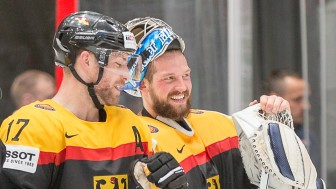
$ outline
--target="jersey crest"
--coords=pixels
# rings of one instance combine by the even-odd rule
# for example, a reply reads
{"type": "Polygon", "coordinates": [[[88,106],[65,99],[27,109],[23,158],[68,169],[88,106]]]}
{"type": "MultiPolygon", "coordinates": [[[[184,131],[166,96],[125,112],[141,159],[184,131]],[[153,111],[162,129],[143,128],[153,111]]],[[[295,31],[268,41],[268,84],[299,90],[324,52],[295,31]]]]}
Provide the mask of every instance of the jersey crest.
{"type": "Polygon", "coordinates": [[[128,189],[128,179],[127,175],[110,175],[106,176],[94,176],[94,184],[93,188],[96,189],[128,189]]]}
{"type": "Polygon", "coordinates": [[[155,133],[159,132],[159,129],[157,127],[150,125],[148,125],[149,128],[151,133],[155,133]]]}
{"type": "Polygon", "coordinates": [[[51,111],[55,111],[55,110],[51,105],[47,104],[36,104],[34,107],[46,110],[51,111]]]}

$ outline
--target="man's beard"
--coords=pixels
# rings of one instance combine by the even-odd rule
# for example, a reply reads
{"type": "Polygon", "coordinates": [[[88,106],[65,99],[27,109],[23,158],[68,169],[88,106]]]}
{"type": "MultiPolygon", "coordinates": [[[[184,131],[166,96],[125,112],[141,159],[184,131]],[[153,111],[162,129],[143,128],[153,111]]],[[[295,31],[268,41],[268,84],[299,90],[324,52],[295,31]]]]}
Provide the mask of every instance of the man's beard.
{"type": "MultiPolygon", "coordinates": [[[[158,97],[154,92],[156,90],[152,91],[152,98],[154,105],[153,110],[159,115],[163,117],[171,119],[176,121],[180,121],[181,120],[189,114],[191,107],[191,96],[189,96],[189,92],[187,91],[183,92],[183,93],[185,96],[185,98],[188,98],[185,105],[183,106],[174,107],[174,106],[168,103],[168,100],[167,101],[161,100],[158,97]]],[[[175,93],[172,93],[168,94],[168,98],[169,100],[171,96],[176,95],[181,93],[173,92],[175,93]]]]}
{"type": "Polygon", "coordinates": [[[120,96],[120,95],[115,94],[112,92],[108,90],[110,89],[104,89],[102,90],[96,90],[96,94],[100,96],[102,102],[100,103],[110,106],[114,106],[119,104],[120,96]]]}

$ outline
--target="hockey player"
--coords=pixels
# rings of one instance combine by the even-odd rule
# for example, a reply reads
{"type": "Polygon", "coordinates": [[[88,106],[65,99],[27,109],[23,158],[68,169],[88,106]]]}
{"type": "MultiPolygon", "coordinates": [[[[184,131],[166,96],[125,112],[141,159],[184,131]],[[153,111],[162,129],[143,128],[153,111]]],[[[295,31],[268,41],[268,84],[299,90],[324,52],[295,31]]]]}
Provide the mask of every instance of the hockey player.
{"type": "MultiPolygon", "coordinates": [[[[142,118],[147,124],[151,130],[152,136],[156,141],[154,148],[156,152],[161,151],[166,151],[171,153],[178,161],[185,170],[190,187],[195,189],[218,188],[224,189],[253,188],[258,186],[252,185],[245,172],[239,148],[237,133],[232,118],[219,112],[191,109],[191,103],[190,103],[192,84],[190,76],[191,71],[183,52],[185,48],[185,44],[181,38],[173,32],[171,27],[161,20],[148,17],[144,18],[137,18],[126,23],[126,27],[135,35],[139,47],[135,53],[142,56],[143,64],[143,68],[138,90],[125,90],[130,94],[136,96],[142,96],[143,103],[142,118]]],[[[261,96],[260,101],[261,109],[271,113],[276,113],[290,108],[288,102],[280,97],[274,95],[272,96],[261,96]]],[[[252,101],[250,105],[258,103],[256,101],[252,101]]]]}
{"type": "MultiPolygon", "coordinates": [[[[137,69],[139,56],[133,55],[136,45],[133,34],[128,31],[126,27],[112,18],[94,12],[84,11],[72,14],[65,18],[58,28],[54,37],[53,46],[55,53],[55,64],[64,68],[64,76],[62,84],[56,96],[50,100],[39,101],[23,107],[7,118],[2,124],[0,130],[0,139],[6,146],[5,160],[2,170],[0,168],[0,189],[7,189],[17,188],[36,189],[58,188],[67,189],[80,189],[135,188],[139,187],[129,176],[129,165],[135,160],[143,158],[151,168],[150,163],[155,162],[156,158],[171,157],[165,153],[159,153],[148,160],[147,156],[152,155],[152,146],[150,133],[148,129],[134,113],[123,107],[117,106],[121,88],[128,81],[136,82],[137,69]],[[130,75],[129,69],[133,70],[130,75]]],[[[159,166],[171,165],[171,168],[179,168],[178,163],[174,164],[173,159],[166,159],[159,166]]],[[[177,174],[167,175],[169,182],[184,175],[182,170],[177,174]]],[[[169,188],[165,177],[161,183],[164,188],[169,188]]],[[[150,169],[150,173],[154,174],[156,170],[150,169]]],[[[2,153],[5,147],[0,147],[2,153]]],[[[167,170],[164,175],[171,170],[167,170]]]]}

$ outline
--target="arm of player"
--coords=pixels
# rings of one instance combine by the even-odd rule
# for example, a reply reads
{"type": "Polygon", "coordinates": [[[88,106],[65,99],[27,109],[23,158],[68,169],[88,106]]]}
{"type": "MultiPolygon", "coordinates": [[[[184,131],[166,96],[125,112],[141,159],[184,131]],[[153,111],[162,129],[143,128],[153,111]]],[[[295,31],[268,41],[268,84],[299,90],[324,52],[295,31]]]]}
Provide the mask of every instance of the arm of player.
{"type": "Polygon", "coordinates": [[[5,161],[6,155],[6,147],[0,138],[0,174],[2,169],[2,168],[5,161]]]}
{"type": "MultiPolygon", "coordinates": [[[[18,110],[2,122],[0,129],[0,138],[6,147],[1,147],[1,156],[4,163],[0,173],[0,188],[30,188],[28,189],[46,188],[50,187],[51,180],[55,180],[53,177],[56,168],[55,164],[39,164],[39,160],[41,156],[39,145],[45,145],[41,143],[41,138],[44,137],[51,140],[55,132],[51,132],[48,134],[36,134],[38,129],[40,133],[42,129],[41,124],[45,122],[43,115],[39,118],[30,114],[26,111],[23,112],[18,110]]],[[[48,155],[51,162],[56,155],[51,156],[48,155]]],[[[49,143],[52,144],[59,144],[59,141],[49,143]]]]}
{"type": "Polygon", "coordinates": [[[179,164],[175,158],[169,153],[165,152],[159,152],[148,158],[144,158],[140,160],[137,160],[132,163],[130,168],[131,170],[131,175],[134,181],[139,184],[138,188],[146,189],[150,188],[150,183],[154,183],[157,187],[165,189],[188,189],[188,184],[183,168],[179,164]]]}

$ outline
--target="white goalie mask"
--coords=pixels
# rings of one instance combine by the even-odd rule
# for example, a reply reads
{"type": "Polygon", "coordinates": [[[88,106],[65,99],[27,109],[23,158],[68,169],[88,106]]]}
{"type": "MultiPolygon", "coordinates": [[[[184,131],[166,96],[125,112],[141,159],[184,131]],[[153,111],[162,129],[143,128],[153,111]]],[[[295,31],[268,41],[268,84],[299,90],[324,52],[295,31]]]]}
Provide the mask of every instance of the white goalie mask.
{"type": "Polygon", "coordinates": [[[180,49],[183,53],[185,48],[185,44],[182,38],[175,34],[172,29],[168,24],[163,21],[159,19],[148,17],[143,18],[137,18],[130,21],[125,24],[128,30],[132,32],[135,36],[138,47],[135,54],[142,56],[142,68],[140,77],[139,82],[133,83],[127,83],[123,89],[126,92],[132,95],[132,96],[141,97],[141,94],[138,88],[146,73],[148,64],[163,54],[166,50],[171,49],[180,49]]]}

